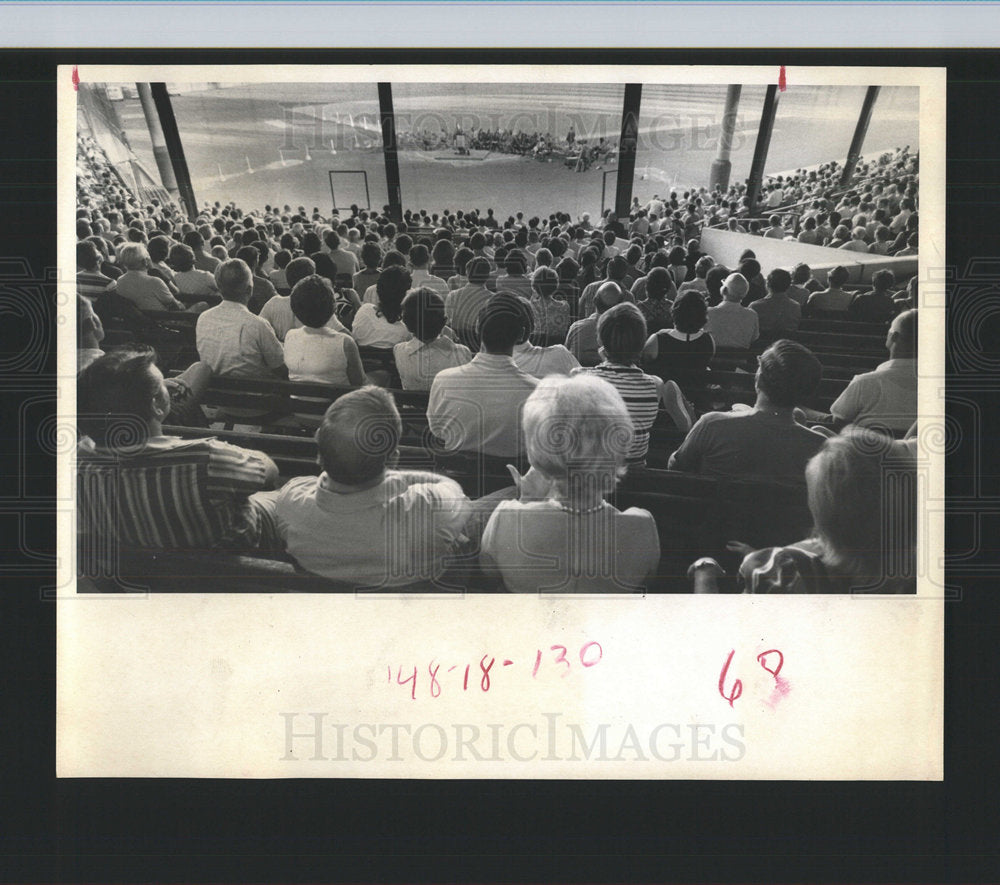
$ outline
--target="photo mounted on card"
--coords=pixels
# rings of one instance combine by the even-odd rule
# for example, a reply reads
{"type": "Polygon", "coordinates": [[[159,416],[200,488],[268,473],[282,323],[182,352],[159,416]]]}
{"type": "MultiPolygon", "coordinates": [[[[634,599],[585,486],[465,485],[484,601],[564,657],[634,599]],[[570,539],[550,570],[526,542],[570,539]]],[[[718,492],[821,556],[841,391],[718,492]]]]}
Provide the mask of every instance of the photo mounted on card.
{"type": "Polygon", "coordinates": [[[294,777],[938,780],[942,778],[944,456],[952,437],[944,416],[944,69],[763,67],[547,66],[79,66],[59,70],[59,262],[67,287],[60,295],[60,414],[68,431],[60,457],[57,769],[59,777],[294,777]]]}

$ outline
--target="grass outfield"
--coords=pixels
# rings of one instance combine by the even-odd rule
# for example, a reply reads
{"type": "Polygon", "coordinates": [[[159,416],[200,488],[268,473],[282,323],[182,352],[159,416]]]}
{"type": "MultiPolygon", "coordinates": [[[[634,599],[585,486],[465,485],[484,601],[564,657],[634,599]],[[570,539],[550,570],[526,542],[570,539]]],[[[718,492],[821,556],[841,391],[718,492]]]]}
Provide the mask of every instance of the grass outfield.
{"type": "MultiPolygon", "coordinates": [[[[328,211],[332,207],[329,170],[367,171],[371,206],[388,203],[382,155],[370,133],[376,131],[377,107],[373,84],[259,84],[215,88],[175,96],[172,100],[198,201],[235,201],[245,209],[285,203],[328,211]]],[[[403,206],[432,210],[493,207],[498,214],[600,211],[603,173],[609,169],[607,203],[613,201],[616,165],[576,174],[557,159],[550,163],[509,155],[491,154],[482,160],[435,159],[450,156],[449,150],[424,151],[401,148],[399,155],[403,206]]],[[[395,84],[394,99],[398,130],[510,126],[564,137],[571,124],[579,137],[604,135],[616,139],[622,88],[606,84],[560,86],[556,92],[550,84],[395,84]]],[[[655,193],[706,184],[716,147],[724,87],[652,86],[644,88],[634,192],[643,203],[655,193]]],[[[767,165],[776,172],[844,158],[864,91],[861,87],[790,89],[781,97],[767,165]]],[[[916,89],[900,87],[881,94],[866,140],[866,154],[918,143],[916,89]]],[[[733,180],[743,180],[749,171],[764,87],[744,88],[733,152],[733,180]]],[[[133,149],[151,172],[156,170],[139,101],[127,100],[116,103],[133,149]]],[[[365,202],[360,177],[338,176],[337,206],[365,202]]]]}

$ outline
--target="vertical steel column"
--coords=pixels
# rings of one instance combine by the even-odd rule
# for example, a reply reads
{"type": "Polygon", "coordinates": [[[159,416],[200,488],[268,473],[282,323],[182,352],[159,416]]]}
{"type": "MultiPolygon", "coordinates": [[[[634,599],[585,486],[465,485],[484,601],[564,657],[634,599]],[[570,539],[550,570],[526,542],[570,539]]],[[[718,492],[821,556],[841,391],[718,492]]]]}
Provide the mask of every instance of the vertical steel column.
{"type": "Polygon", "coordinates": [[[163,187],[173,195],[177,197],[178,191],[177,183],[157,110],[149,83],[136,83],[139,98],[145,118],[151,141],[154,157],[163,187]]]}
{"type": "Polygon", "coordinates": [[[398,160],[398,145],[396,136],[391,83],[379,81],[378,90],[384,158],[389,205],[389,216],[395,222],[402,221],[402,208],[400,174],[398,160]]]}
{"type": "Polygon", "coordinates": [[[845,186],[849,184],[856,168],[862,152],[864,142],[870,122],[873,108],[880,91],[880,86],[869,86],[867,90],[844,168],[840,180],[840,185],[845,186]]]}
{"type": "Polygon", "coordinates": [[[637,138],[642,86],[641,84],[625,84],[623,104],[621,133],[619,142],[615,213],[618,218],[628,218],[632,197],[637,146],[637,138]]]}
{"type": "MultiPolygon", "coordinates": [[[[191,221],[197,217],[197,205],[179,133],[167,88],[165,83],[148,83],[161,129],[171,168],[175,177],[175,189],[191,221]]],[[[142,87],[147,84],[137,84],[142,96],[142,87]]],[[[170,190],[165,180],[164,187],[170,190]]]]}
{"type": "Polygon", "coordinates": [[[767,86],[763,109],[750,173],[748,181],[747,196],[749,200],[749,211],[753,214],[756,210],[759,199],[765,166],[775,119],[778,101],[778,88],[775,83],[767,86]]]}
{"type": "Polygon", "coordinates": [[[738,84],[730,84],[728,88],[720,132],[718,154],[711,166],[709,184],[709,190],[714,191],[717,187],[723,190],[728,188],[730,180],[732,165],[730,157],[742,86],[738,84]]]}

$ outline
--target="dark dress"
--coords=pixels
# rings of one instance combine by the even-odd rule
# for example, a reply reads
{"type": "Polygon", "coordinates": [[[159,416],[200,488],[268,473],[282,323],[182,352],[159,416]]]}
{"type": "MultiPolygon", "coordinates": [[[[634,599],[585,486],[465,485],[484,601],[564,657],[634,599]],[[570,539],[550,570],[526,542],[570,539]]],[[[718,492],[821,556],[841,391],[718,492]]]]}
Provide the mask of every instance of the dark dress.
{"type": "Polygon", "coordinates": [[[708,383],[708,367],[715,353],[714,341],[709,333],[703,331],[700,335],[682,340],[675,337],[667,329],[656,333],[657,349],[657,358],[645,362],[645,369],[665,380],[674,380],[684,389],[693,386],[703,386],[708,383]]]}

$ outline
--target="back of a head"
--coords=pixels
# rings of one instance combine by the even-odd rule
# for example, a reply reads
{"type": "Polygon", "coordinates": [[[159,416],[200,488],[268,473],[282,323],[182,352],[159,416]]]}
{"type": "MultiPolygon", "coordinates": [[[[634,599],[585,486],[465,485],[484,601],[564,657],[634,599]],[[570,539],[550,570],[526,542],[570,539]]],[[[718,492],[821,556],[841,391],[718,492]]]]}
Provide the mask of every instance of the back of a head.
{"type": "Polygon", "coordinates": [[[118,258],[119,263],[128,271],[140,271],[145,269],[149,260],[149,256],[145,247],[139,243],[129,243],[121,248],[118,258]]]}
{"type": "Polygon", "coordinates": [[[327,247],[332,251],[339,249],[341,243],[341,239],[337,232],[331,229],[324,234],[324,241],[327,247]]]}
{"type": "Polygon", "coordinates": [[[252,288],[252,273],[250,268],[241,258],[234,258],[221,263],[215,270],[215,280],[221,296],[224,300],[239,301],[244,301],[249,298],[252,288]]]}
{"type": "Polygon", "coordinates": [[[335,298],[332,286],[328,279],[317,274],[312,274],[298,281],[292,289],[290,297],[290,306],[294,316],[306,327],[321,328],[329,321],[334,312],[335,298]]]}
{"type": "Polygon", "coordinates": [[[188,246],[181,244],[176,244],[170,249],[168,260],[171,267],[175,272],[182,273],[190,271],[194,268],[195,256],[194,251],[188,246]]]}
{"type": "Polygon", "coordinates": [[[420,287],[406,295],[402,303],[402,320],[407,329],[421,342],[428,343],[438,338],[446,324],[444,301],[439,294],[429,287],[420,287]]]}
{"type": "Polygon", "coordinates": [[[83,240],[78,242],[76,247],[77,265],[87,271],[97,271],[99,260],[99,251],[96,245],[88,240],[83,240]]]}
{"type": "Polygon", "coordinates": [[[542,266],[537,269],[532,276],[532,287],[535,292],[544,297],[550,297],[554,294],[558,287],[559,281],[557,273],[549,267],[542,266]]]}
{"type": "Polygon", "coordinates": [[[239,248],[236,254],[236,258],[244,262],[249,267],[252,273],[257,268],[259,261],[260,253],[254,246],[250,245],[239,248]]]}
{"type": "Polygon", "coordinates": [[[412,267],[421,269],[426,267],[430,259],[430,253],[426,246],[421,243],[413,245],[409,252],[409,259],[412,267]]]}
{"type": "Polygon", "coordinates": [[[579,272],[580,268],[579,264],[572,258],[567,256],[561,260],[555,268],[561,282],[572,282],[579,272]]]}
{"type": "Polygon", "coordinates": [[[340,396],[328,409],[316,434],[316,438],[321,466],[332,481],[347,485],[362,485],[378,478],[394,460],[402,430],[400,416],[391,395],[382,388],[370,386],[340,396]]]}
{"type": "Polygon", "coordinates": [[[741,303],[746,296],[749,290],[749,284],[745,277],[739,273],[734,273],[727,276],[724,281],[721,289],[721,293],[727,302],[741,303]]]}
{"type": "Polygon", "coordinates": [[[527,268],[527,261],[524,253],[517,249],[512,249],[507,255],[504,264],[505,269],[508,275],[524,275],[527,268]]]}
{"type": "Polygon", "coordinates": [[[849,273],[845,266],[837,266],[830,271],[828,275],[828,282],[831,287],[840,288],[849,280],[849,273]]]}
{"type": "Polygon", "coordinates": [[[716,264],[712,257],[706,255],[698,259],[695,265],[695,269],[696,277],[700,279],[705,279],[709,270],[716,264]]]}
{"type": "MultiPolygon", "coordinates": [[[[478,328],[483,349],[488,352],[501,354],[510,353],[515,345],[526,338],[529,330],[529,321],[520,299],[515,295],[508,293],[497,293],[481,309],[478,318],[478,328]]],[[[527,314],[530,317],[530,307],[527,314]]]]}
{"type": "Polygon", "coordinates": [[[739,272],[749,281],[758,276],[761,272],[761,266],[757,260],[753,258],[742,260],[739,266],[739,272]]]}
{"type": "Polygon", "coordinates": [[[670,290],[673,286],[673,281],[669,273],[665,267],[659,266],[650,269],[645,279],[645,288],[647,300],[660,300],[665,298],[670,290]]]}
{"type": "Polygon", "coordinates": [[[637,362],[647,339],[647,329],[645,319],[636,305],[629,302],[623,302],[607,309],[600,315],[597,325],[598,338],[608,360],[617,364],[631,365],[637,362]]]}
{"type": "Polygon", "coordinates": [[[150,348],[137,347],[112,351],[87,366],[79,375],[77,381],[77,403],[78,423],[82,432],[91,437],[97,444],[111,448],[125,448],[144,445],[148,437],[148,422],[154,417],[153,402],[159,391],[159,382],[150,368],[155,364],[156,353],[150,348]]]}
{"type": "Polygon", "coordinates": [[[917,353],[918,329],[918,309],[909,309],[899,314],[893,321],[890,327],[891,347],[894,355],[898,358],[914,358],[917,353]]]}
{"type": "Polygon", "coordinates": [[[619,282],[625,279],[629,269],[629,264],[623,256],[615,256],[608,262],[607,273],[607,278],[614,281],[619,282]]]}
{"type": "Polygon", "coordinates": [[[393,266],[383,269],[376,284],[376,291],[381,312],[388,321],[392,323],[398,321],[401,315],[401,302],[412,285],[412,278],[410,272],[404,268],[393,266]]]}
{"type": "Polygon", "coordinates": [[[794,266],[792,273],[792,280],[794,284],[801,285],[807,282],[811,276],[811,269],[807,264],[799,263],[794,266]]]}
{"type": "Polygon", "coordinates": [[[769,401],[780,408],[791,408],[802,405],[816,392],[822,377],[822,365],[815,355],[801,344],[787,339],[780,339],[764,351],[760,357],[757,375],[757,389],[766,395],[769,401]]]}
{"type": "Polygon", "coordinates": [[[701,294],[695,290],[688,290],[675,299],[671,308],[671,314],[674,326],[677,331],[686,334],[693,334],[702,330],[707,322],[707,305],[701,294]]]}
{"type": "Polygon", "coordinates": [[[597,290],[594,297],[594,306],[597,313],[599,314],[622,301],[624,297],[622,290],[618,283],[611,281],[602,284],[597,290]]]}
{"type": "Polygon", "coordinates": [[[593,488],[592,483],[597,482],[604,495],[612,490],[617,477],[622,474],[634,433],[634,426],[622,397],[609,383],[591,374],[583,373],[569,377],[556,375],[544,377],[524,405],[523,424],[527,455],[532,466],[551,480],[569,484],[569,491],[574,492],[573,483],[578,481],[582,485],[576,491],[585,493],[593,488]]]}
{"type": "Polygon", "coordinates": [[[824,548],[824,562],[842,575],[876,579],[892,576],[906,578],[914,575],[916,539],[915,459],[907,447],[871,429],[847,428],[840,435],[830,438],[806,466],[808,500],[817,536],[824,548]]]}
{"type": "Polygon", "coordinates": [[[891,269],[884,268],[872,274],[872,284],[875,291],[880,292],[887,292],[895,283],[895,276],[891,269]]]}
{"type": "Polygon", "coordinates": [[[286,281],[289,288],[293,288],[300,280],[316,273],[316,265],[310,258],[303,256],[291,260],[285,268],[286,281]]]}
{"type": "Polygon", "coordinates": [[[169,254],[172,242],[167,236],[156,236],[148,241],[147,248],[151,261],[158,263],[165,261],[169,254]]]}
{"type": "Polygon", "coordinates": [[[791,275],[787,270],[780,268],[776,268],[769,273],[766,279],[768,291],[774,294],[785,294],[791,286],[791,275]]]}
{"type": "Polygon", "coordinates": [[[470,283],[475,284],[482,285],[490,278],[491,272],[490,262],[486,259],[481,257],[476,257],[467,265],[467,275],[470,283]]]}

